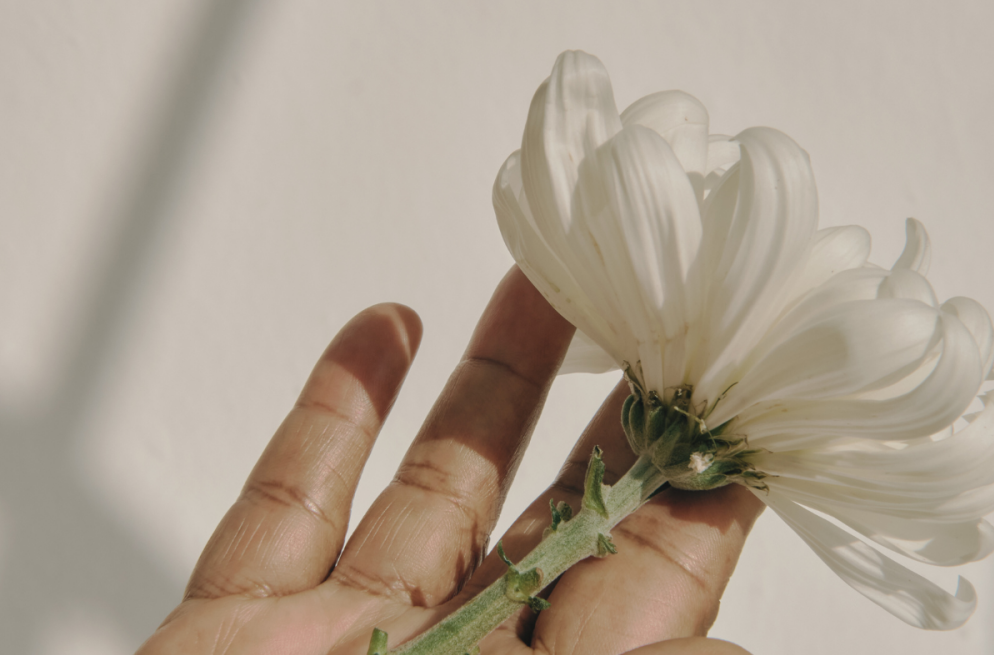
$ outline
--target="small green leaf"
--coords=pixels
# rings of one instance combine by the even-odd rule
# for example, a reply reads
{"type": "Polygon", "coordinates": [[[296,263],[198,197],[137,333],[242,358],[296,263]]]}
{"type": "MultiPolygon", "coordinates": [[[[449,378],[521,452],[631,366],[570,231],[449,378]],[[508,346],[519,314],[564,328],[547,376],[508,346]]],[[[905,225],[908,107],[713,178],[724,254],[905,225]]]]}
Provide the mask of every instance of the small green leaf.
{"type": "Polygon", "coordinates": [[[503,548],[501,540],[497,545],[497,551],[498,555],[503,562],[508,566],[510,570],[516,572],[517,570],[515,566],[511,560],[507,556],[503,548]]]}
{"type": "Polygon", "coordinates": [[[551,607],[551,603],[539,597],[531,596],[527,601],[528,606],[535,612],[537,613],[543,610],[551,607]]]}
{"type": "Polygon", "coordinates": [[[573,511],[570,505],[566,501],[562,501],[557,505],[557,509],[561,516],[564,523],[570,521],[573,516],[573,511]]]}
{"type": "Polygon", "coordinates": [[[610,554],[617,554],[617,549],[609,537],[603,534],[598,534],[598,548],[597,557],[604,557],[610,554]]]}
{"type": "Polygon", "coordinates": [[[554,499],[550,497],[550,502],[549,502],[552,515],[551,531],[556,531],[559,525],[563,520],[562,514],[557,508],[554,499]]]}
{"type": "Polygon", "coordinates": [[[366,655],[387,655],[388,651],[387,641],[388,637],[387,633],[375,627],[371,636],[369,648],[366,655]]]}
{"type": "Polygon", "coordinates": [[[541,590],[543,585],[544,575],[543,571],[539,568],[534,568],[521,572],[512,567],[505,575],[506,585],[505,595],[512,601],[520,603],[528,603],[533,594],[541,590]]]}
{"type": "Polygon", "coordinates": [[[605,466],[601,457],[602,452],[599,447],[595,446],[587,469],[583,501],[583,506],[597,513],[603,517],[608,519],[608,514],[603,496],[603,481],[605,466]]]}

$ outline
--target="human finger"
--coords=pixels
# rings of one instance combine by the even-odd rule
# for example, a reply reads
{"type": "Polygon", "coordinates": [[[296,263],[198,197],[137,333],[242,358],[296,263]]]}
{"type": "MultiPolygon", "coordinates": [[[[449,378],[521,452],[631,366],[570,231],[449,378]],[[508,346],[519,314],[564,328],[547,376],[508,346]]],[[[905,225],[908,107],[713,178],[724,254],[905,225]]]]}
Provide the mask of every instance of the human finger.
{"type": "MultiPolygon", "coordinates": [[[[534,501],[515,521],[500,540],[507,555],[515,562],[525,557],[541,540],[545,529],[551,522],[549,501],[565,502],[578,512],[581,506],[586,468],[594,445],[601,446],[605,469],[604,484],[611,484],[624,474],[636,459],[625,439],[620,423],[621,405],[628,394],[627,385],[621,381],[603,403],[572,450],[553,484],[534,501]]],[[[506,572],[506,564],[492,551],[460,595],[467,599],[477,594],[506,572]]]]}
{"type": "Polygon", "coordinates": [[[397,304],[382,304],[367,309],[351,320],[336,336],[314,368],[297,401],[260,458],[236,502],[226,514],[204,550],[187,587],[186,597],[217,597],[245,592],[263,596],[288,594],[318,585],[326,576],[342,548],[356,485],[375,439],[415,355],[421,336],[421,322],[412,310],[397,304]]]}
{"type": "Polygon", "coordinates": [[[689,637],[670,640],[646,646],[630,651],[625,655],[750,655],[748,651],[737,645],[726,641],[701,637],[689,637]]]}
{"type": "Polygon", "coordinates": [[[392,484],[381,494],[357,528],[329,582],[431,608],[454,595],[480,560],[509,485],[574,330],[545,300],[516,267],[505,276],[484,313],[463,356],[402,463],[392,484]]]}

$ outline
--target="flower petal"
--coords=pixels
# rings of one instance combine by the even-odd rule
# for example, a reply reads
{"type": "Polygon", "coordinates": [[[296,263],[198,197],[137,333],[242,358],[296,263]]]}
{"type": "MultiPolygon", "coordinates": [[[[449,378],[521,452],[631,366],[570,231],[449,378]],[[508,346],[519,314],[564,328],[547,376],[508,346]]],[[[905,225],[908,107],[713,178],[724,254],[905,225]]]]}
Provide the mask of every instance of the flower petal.
{"type": "Polygon", "coordinates": [[[595,57],[580,51],[566,51],[559,56],[548,79],[539,87],[531,104],[521,148],[522,179],[538,228],[552,248],[564,258],[563,243],[571,222],[571,204],[581,162],[597,148],[621,129],[620,117],[616,108],[610,79],[602,63],[595,57]]]}
{"type": "MultiPolygon", "coordinates": [[[[994,504],[971,515],[951,517],[947,509],[963,493],[994,482],[994,471],[986,470],[986,480],[974,475],[977,468],[986,468],[983,461],[964,467],[965,460],[960,461],[958,470],[949,475],[932,469],[927,458],[917,458],[918,466],[910,471],[896,471],[886,465],[887,452],[873,453],[886,464],[876,468],[864,465],[861,456],[868,453],[850,451],[813,453],[802,451],[781,453],[761,453],[754,464],[776,477],[766,478],[772,489],[837,519],[881,545],[912,558],[935,565],[952,566],[984,558],[994,550],[994,528],[981,518],[994,504]]],[[[890,454],[905,454],[915,446],[900,451],[890,450],[890,454]]]]}
{"type": "Polygon", "coordinates": [[[982,379],[979,355],[973,336],[960,320],[947,312],[939,312],[941,323],[942,351],[930,375],[910,392],[892,398],[878,399],[859,398],[812,400],[778,400],[760,403],[739,414],[740,424],[736,427],[753,439],[779,434],[840,435],[857,436],[882,440],[908,439],[935,434],[953,423],[966,409],[976,395],[982,379]]]}
{"type": "Polygon", "coordinates": [[[760,444],[766,451],[756,455],[756,462],[762,469],[778,475],[787,475],[813,480],[837,474],[876,483],[908,488],[915,486],[934,492],[937,485],[948,487],[944,494],[957,493],[961,490],[994,484],[994,449],[991,445],[994,434],[994,405],[987,405],[967,426],[940,440],[922,439],[894,446],[874,441],[851,441],[848,445],[830,441],[822,435],[794,435],[790,445],[784,440],[765,439],[760,444]]]}
{"type": "Polygon", "coordinates": [[[723,183],[709,198],[704,207],[705,241],[702,245],[706,261],[715,267],[705,273],[710,281],[705,322],[707,357],[697,357],[709,370],[697,370],[701,399],[714,398],[726,387],[728,373],[763,335],[786,301],[790,285],[809,254],[817,223],[817,194],[808,156],[793,140],[778,131],[767,128],[750,128],[736,137],[742,147],[742,157],[737,167],[729,170],[723,183]],[[737,189],[730,187],[730,176],[739,176],[737,189]],[[728,192],[738,191],[734,206],[729,201],[728,192]],[[709,231],[708,222],[720,227],[709,231]]]}
{"type": "Polygon", "coordinates": [[[825,505],[812,507],[839,520],[852,529],[879,544],[897,553],[925,563],[941,566],[956,566],[983,559],[994,551],[994,527],[982,519],[953,524],[932,522],[918,518],[909,519],[871,512],[825,505]]]}
{"type": "MultiPolygon", "coordinates": [[[[666,141],[654,131],[639,125],[625,127],[582,165],[574,207],[575,223],[568,236],[570,246],[588,265],[574,274],[586,289],[596,288],[610,294],[611,298],[594,298],[594,302],[605,305],[613,300],[631,328],[639,344],[639,356],[649,387],[661,391],[666,385],[662,378],[661,346],[667,341],[683,338],[689,323],[696,320],[699,309],[699,277],[695,265],[701,232],[698,206],[690,183],[680,163],[666,141]]],[[[677,380],[682,378],[682,362],[677,362],[677,380]]]]}
{"type": "Polygon", "coordinates": [[[746,407],[771,398],[806,399],[835,398],[891,385],[919,368],[932,349],[936,332],[940,325],[939,312],[923,303],[909,300],[856,300],[830,308],[800,326],[789,336],[781,337],[776,330],[769,338],[779,342],[767,355],[747,372],[714,413],[713,421],[720,423],[733,417],[746,407]]]}
{"type": "Polygon", "coordinates": [[[557,311],[586,334],[591,335],[601,348],[621,358],[624,345],[615,335],[620,328],[607,323],[555,253],[551,250],[535,225],[527,199],[523,192],[520,163],[520,153],[516,151],[507,160],[498,174],[493,191],[493,202],[500,230],[509,250],[523,272],[557,311]]]}
{"type": "Polygon", "coordinates": [[[931,257],[931,249],[929,237],[923,225],[917,220],[909,217],[906,222],[906,247],[894,265],[894,269],[903,268],[912,270],[923,275],[927,275],[931,257]]]}
{"type": "Polygon", "coordinates": [[[853,510],[868,510],[878,513],[911,520],[923,520],[937,523],[954,524],[973,521],[994,511],[994,484],[972,489],[966,484],[943,485],[941,481],[937,486],[954,487],[943,492],[934,492],[927,486],[907,486],[882,489],[864,480],[825,474],[816,479],[803,479],[804,472],[791,469],[766,480],[769,486],[797,501],[816,508],[829,507],[853,510]]]}
{"type": "Polygon", "coordinates": [[[942,306],[942,310],[956,315],[971,332],[977,344],[983,364],[982,372],[985,377],[989,375],[994,365],[994,327],[986,310],[978,303],[970,298],[962,297],[957,297],[947,300],[942,306]]]}
{"type": "Polygon", "coordinates": [[[869,257],[871,242],[869,233],[861,226],[846,226],[826,228],[816,232],[811,252],[800,274],[794,283],[791,296],[797,298],[827,281],[834,275],[843,271],[862,267],[869,257]]]}
{"type": "Polygon", "coordinates": [[[581,330],[577,330],[571,342],[559,371],[559,375],[579,372],[586,373],[602,373],[619,369],[619,365],[614,358],[583,333],[581,330]]]}
{"type": "Polygon", "coordinates": [[[710,135],[709,138],[706,171],[704,182],[704,199],[708,197],[713,190],[719,186],[727,171],[740,161],[741,149],[739,143],[732,137],[725,135],[710,135]]]}
{"type": "Polygon", "coordinates": [[[930,284],[924,276],[917,272],[909,269],[895,268],[882,282],[878,291],[878,298],[901,298],[917,300],[932,307],[938,307],[938,302],[935,294],[930,284]]]}
{"type": "Polygon", "coordinates": [[[735,164],[739,162],[741,155],[741,148],[738,141],[734,137],[720,134],[710,134],[709,138],[707,164],[706,171],[708,175],[715,174],[721,176],[735,164]]]}
{"type": "Polygon", "coordinates": [[[621,115],[622,125],[642,125],[655,131],[667,141],[689,177],[698,198],[703,195],[703,181],[707,169],[709,145],[709,118],[707,110],[699,100],[682,91],[674,90],[655,93],[641,98],[624,110],[621,115]]]}
{"type": "Polygon", "coordinates": [[[774,492],[764,495],[759,491],[758,496],[786,522],[843,581],[889,612],[912,626],[934,630],[949,630],[961,626],[972,614],[976,607],[976,592],[967,580],[960,578],[955,597],[949,594],[930,581],[891,560],[861,541],[822,518],[774,492]]]}

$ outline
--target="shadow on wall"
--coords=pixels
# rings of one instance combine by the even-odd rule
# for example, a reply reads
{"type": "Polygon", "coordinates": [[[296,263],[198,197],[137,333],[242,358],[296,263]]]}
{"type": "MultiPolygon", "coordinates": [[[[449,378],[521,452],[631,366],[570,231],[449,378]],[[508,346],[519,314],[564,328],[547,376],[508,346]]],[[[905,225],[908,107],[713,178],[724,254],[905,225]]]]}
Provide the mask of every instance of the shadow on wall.
{"type": "Polygon", "coordinates": [[[181,187],[184,172],[196,152],[198,137],[214,103],[219,77],[232,56],[259,0],[214,0],[204,6],[196,31],[187,41],[163,109],[136,158],[134,186],[123,194],[123,203],[115,209],[119,234],[86,310],[76,323],[78,330],[55,388],[30,413],[11,407],[2,408],[0,427],[5,452],[0,461],[0,501],[4,507],[5,541],[0,570],[0,632],[5,652],[29,655],[36,651],[47,622],[65,620],[79,608],[116,621],[116,630],[135,648],[146,638],[180,599],[183,583],[168,576],[163,567],[85,490],[78,467],[72,458],[74,441],[99,393],[99,380],[116,347],[133,303],[141,291],[144,270],[181,187]]]}

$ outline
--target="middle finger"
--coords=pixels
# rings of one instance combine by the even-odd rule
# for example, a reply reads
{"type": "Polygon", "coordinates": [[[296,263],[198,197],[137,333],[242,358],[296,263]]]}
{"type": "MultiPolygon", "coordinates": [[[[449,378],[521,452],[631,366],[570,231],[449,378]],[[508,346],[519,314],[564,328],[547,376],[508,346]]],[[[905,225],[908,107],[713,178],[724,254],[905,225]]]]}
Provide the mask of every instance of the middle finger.
{"type": "Polygon", "coordinates": [[[433,607],[455,595],[479,563],[510,483],[574,329],[551,307],[516,267],[502,281],[484,313],[464,355],[409,450],[393,482],[381,494],[357,528],[329,581],[418,606],[433,607]]]}

